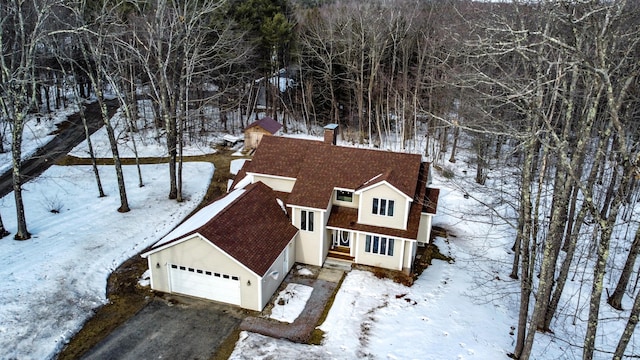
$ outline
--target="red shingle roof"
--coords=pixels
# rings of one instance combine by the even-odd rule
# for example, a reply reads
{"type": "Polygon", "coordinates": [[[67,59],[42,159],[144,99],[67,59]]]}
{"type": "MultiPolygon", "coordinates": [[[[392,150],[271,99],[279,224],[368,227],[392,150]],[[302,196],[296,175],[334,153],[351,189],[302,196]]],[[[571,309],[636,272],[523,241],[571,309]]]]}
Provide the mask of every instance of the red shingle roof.
{"type": "Polygon", "coordinates": [[[298,231],[291,223],[288,216],[277,202],[276,194],[267,186],[260,182],[246,186],[245,192],[202,226],[192,230],[183,236],[170,241],[173,242],[184,238],[197,232],[251,270],[260,276],[264,276],[274,262],[298,231]]]}
{"type": "Polygon", "coordinates": [[[425,195],[424,204],[422,212],[432,214],[436,214],[437,207],[438,203],[440,189],[431,188],[427,188],[426,194],[425,195]]]}
{"type": "Polygon", "coordinates": [[[250,165],[246,168],[247,172],[295,178],[297,181],[288,199],[289,204],[326,210],[335,187],[354,190],[377,182],[379,178],[388,182],[410,198],[414,198],[421,189],[417,188],[421,172],[421,155],[337,146],[318,141],[276,137],[264,137],[250,165]]]}

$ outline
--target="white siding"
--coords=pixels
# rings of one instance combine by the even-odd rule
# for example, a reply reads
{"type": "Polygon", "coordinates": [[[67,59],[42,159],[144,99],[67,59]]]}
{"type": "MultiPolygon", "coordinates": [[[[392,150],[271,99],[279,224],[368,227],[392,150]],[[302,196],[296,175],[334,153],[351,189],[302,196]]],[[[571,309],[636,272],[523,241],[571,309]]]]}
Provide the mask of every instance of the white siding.
{"type": "Polygon", "coordinates": [[[268,176],[257,174],[253,174],[253,182],[255,183],[259,181],[263,182],[265,184],[275,191],[290,193],[295,185],[295,179],[290,179],[282,177],[278,177],[268,176]]]}
{"type": "Polygon", "coordinates": [[[258,284],[261,278],[218,249],[198,235],[195,235],[189,239],[149,255],[148,261],[151,272],[152,286],[153,290],[171,293],[171,287],[168,269],[170,264],[176,264],[214,272],[234,275],[239,277],[241,297],[241,307],[258,311],[262,309],[259,301],[258,284]],[[248,281],[255,285],[256,286],[247,285],[248,281]]]}
{"type": "Polygon", "coordinates": [[[382,183],[379,185],[368,189],[361,194],[359,201],[360,207],[358,211],[358,222],[362,224],[406,230],[409,206],[409,202],[405,196],[386,184],[382,183]],[[374,198],[394,201],[394,212],[393,216],[373,214],[372,209],[374,198]]]}

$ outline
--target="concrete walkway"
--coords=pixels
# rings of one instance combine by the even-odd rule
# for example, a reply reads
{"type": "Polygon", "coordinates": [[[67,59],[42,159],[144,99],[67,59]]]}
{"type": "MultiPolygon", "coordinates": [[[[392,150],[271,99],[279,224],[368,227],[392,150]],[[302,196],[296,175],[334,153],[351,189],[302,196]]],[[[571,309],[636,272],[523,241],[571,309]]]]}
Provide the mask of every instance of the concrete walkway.
{"type": "MultiPolygon", "coordinates": [[[[241,330],[249,331],[276,338],[282,338],[301,343],[307,343],[311,337],[313,331],[317,325],[319,320],[328,304],[328,300],[331,298],[344,275],[344,271],[339,269],[329,268],[319,268],[317,271],[317,277],[305,277],[296,275],[297,271],[294,268],[283,282],[283,286],[289,283],[295,283],[313,287],[312,293],[299,317],[292,323],[286,323],[263,317],[249,317],[244,319],[240,326],[241,330]]],[[[278,296],[276,292],[274,299],[278,296]]]]}

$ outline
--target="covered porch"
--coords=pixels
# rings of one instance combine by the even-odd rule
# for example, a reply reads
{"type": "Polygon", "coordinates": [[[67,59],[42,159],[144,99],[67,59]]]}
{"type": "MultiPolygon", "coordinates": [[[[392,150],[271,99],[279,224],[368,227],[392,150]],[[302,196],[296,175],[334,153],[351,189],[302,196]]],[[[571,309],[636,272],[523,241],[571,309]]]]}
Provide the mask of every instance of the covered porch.
{"type": "Polygon", "coordinates": [[[332,241],[327,256],[331,258],[337,259],[350,262],[354,262],[355,258],[355,232],[345,229],[339,229],[335,228],[333,229],[328,229],[332,241]]]}

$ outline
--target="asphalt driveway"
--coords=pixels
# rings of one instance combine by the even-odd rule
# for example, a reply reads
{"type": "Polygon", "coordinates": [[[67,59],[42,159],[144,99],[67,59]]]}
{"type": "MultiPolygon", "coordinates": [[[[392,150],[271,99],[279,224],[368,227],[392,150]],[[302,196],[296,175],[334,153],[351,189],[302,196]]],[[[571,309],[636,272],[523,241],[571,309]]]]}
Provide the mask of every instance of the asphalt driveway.
{"type": "Polygon", "coordinates": [[[155,299],[148,304],[145,308],[113,332],[85,355],[84,359],[210,359],[218,347],[239,324],[245,316],[241,309],[220,304],[190,299],[183,299],[184,303],[173,305],[166,301],[155,299]]]}

